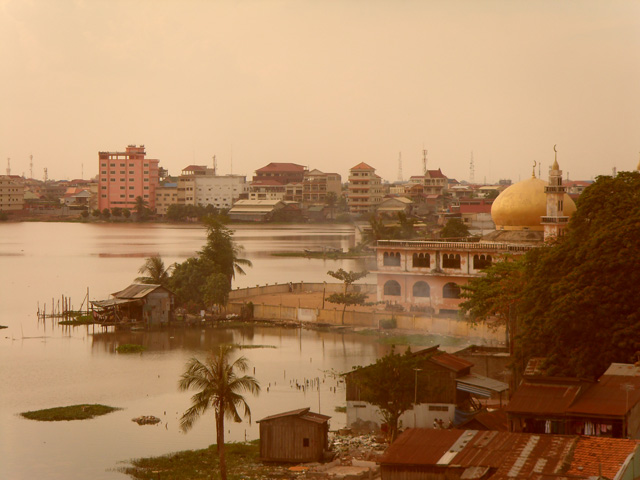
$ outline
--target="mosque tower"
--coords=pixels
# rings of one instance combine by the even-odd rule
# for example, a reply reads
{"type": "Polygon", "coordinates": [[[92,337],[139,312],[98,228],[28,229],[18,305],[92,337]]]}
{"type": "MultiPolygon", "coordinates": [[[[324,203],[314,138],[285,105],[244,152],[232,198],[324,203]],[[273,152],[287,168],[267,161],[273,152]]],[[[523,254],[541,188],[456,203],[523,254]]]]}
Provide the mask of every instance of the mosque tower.
{"type": "Polygon", "coordinates": [[[554,146],[555,158],[549,174],[549,183],[543,188],[546,195],[546,216],[542,216],[540,224],[544,226],[544,241],[549,242],[556,238],[563,236],[570,217],[564,213],[564,199],[568,188],[562,184],[562,172],[559,167],[557,160],[557,152],[555,144],[554,146]]]}

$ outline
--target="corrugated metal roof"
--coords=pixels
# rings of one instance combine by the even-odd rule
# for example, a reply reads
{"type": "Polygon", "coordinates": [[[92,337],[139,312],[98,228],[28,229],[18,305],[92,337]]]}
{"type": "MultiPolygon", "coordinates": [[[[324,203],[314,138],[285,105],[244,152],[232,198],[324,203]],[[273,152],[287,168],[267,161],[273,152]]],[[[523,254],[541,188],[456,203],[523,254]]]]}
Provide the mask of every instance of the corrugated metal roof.
{"type": "Polygon", "coordinates": [[[620,376],[635,376],[640,377],[640,366],[632,364],[612,363],[602,376],[613,376],[611,375],[620,376]]]}
{"type": "Polygon", "coordinates": [[[515,414],[531,413],[552,415],[557,414],[564,414],[580,393],[589,383],[572,379],[541,378],[525,379],[518,388],[512,397],[509,404],[506,408],[507,412],[515,414]]]}
{"type": "Polygon", "coordinates": [[[462,428],[466,426],[471,426],[471,424],[475,423],[479,424],[487,430],[502,431],[508,431],[508,418],[503,408],[498,410],[490,411],[482,411],[467,420],[457,427],[462,428]]]}
{"type": "Polygon", "coordinates": [[[640,401],[640,377],[636,377],[621,375],[608,375],[604,374],[598,381],[589,388],[567,409],[567,413],[574,414],[605,416],[623,416],[640,401]]]}
{"type": "Polygon", "coordinates": [[[303,419],[317,423],[325,423],[332,417],[313,412],[310,412],[310,408],[307,407],[277,414],[269,416],[257,421],[257,423],[282,418],[294,416],[299,417],[303,419]]]}
{"type": "Polygon", "coordinates": [[[507,391],[509,387],[507,383],[503,382],[483,376],[476,374],[472,373],[470,374],[456,379],[456,382],[476,387],[491,392],[495,392],[499,393],[502,392],[507,391]]]}
{"type": "Polygon", "coordinates": [[[160,285],[154,284],[132,284],[125,289],[118,292],[112,294],[113,297],[120,299],[136,299],[143,298],[147,295],[151,293],[155,290],[159,288],[165,288],[160,285]]]}
{"type": "Polygon", "coordinates": [[[443,352],[434,356],[430,358],[433,362],[444,367],[458,372],[462,371],[466,369],[470,369],[474,364],[473,363],[461,358],[454,355],[443,352]]]}
{"type": "Polygon", "coordinates": [[[543,435],[491,431],[408,429],[387,450],[380,461],[381,465],[452,468],[468,470],[469,478],[476,478],[484,468],[495,471],[490,480],[505,480],[553,477],[557,479],[565,477],[582,478],[598,475],[598,468],[602,464],[602,475],[608,478],[614,478],[628,456],[636,447],[636,442],[623,439],[595,439],[584,437],[547,434],[543,435]],[[597,450],[601,455],[593,455],[597,450]]]}

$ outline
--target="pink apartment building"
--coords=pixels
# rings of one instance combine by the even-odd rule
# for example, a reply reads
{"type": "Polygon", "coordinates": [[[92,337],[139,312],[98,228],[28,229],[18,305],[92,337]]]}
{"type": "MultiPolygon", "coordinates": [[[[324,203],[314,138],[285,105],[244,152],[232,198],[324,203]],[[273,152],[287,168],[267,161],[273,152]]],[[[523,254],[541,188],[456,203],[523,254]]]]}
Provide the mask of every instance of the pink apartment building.
{"type": "Polygon", "coordinates": [[[99,167],[98,206],[100,210],[116,207],[134,209],[137,196],[142,197],[146,203],[147,207],[153,211],[155,209],[156,189],[159,184],[159,160],[145,158],[145,146],[128,145],[125,152],[99,152],[99,167]]]}

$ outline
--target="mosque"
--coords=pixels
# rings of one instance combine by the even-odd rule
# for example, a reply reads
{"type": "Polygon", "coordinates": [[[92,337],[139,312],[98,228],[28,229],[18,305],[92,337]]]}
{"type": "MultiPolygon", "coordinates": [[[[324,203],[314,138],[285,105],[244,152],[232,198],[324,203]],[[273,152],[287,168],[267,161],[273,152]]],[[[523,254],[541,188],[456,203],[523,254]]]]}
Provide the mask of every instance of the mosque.
{"type": "Polygon", "coordinates": [[[577,210],[562,181],[562,172],[558,164],[556,157],[549,173],[549,182],[535,177],[535,163],[531,178],[517,183],[504,190],[493,203],[491,213],[496,229],[477,242],[452,242],[385,240],[378,241],[376,249],[377,300],[402,305],[406,310],[420,311],[438,315],[457,314],[460,302],[461,286],[467,284],[469,280],[480,275],[482,270],[509,255],[521,255],[532,249],[554,241],[562,236],[572,214],[577,210]]]}

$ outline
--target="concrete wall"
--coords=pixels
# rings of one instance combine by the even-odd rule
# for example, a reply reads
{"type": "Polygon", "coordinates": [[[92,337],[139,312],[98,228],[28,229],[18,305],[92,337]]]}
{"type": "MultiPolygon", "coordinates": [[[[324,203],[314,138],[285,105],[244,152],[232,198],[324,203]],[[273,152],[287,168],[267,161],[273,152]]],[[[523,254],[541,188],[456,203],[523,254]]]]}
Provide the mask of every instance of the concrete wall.
{"type": "MultiPolygon", "coordinates": [[[[466,321],[457,317],[416,312],[406,312],[394,313],[381,311],[373,312],[354,311],[347,308],[344,314],[344,323],[342,319],[343,306],[321,309],[292,307],[275,304],[254,303],[254,318],[264,320],[288,320],[314,324],[343,325],[379,329],[381,321],[389,319],[393,316],[396,320],[398,329],[422,331],[426,334],[432,334],[465,337],[472,341],[498,346],[505,342],[505,328],[491,329],[484,324],[475,327],[466,321]]],[[[322,291],[325,284],[309,284],[300,283],[292,284],[259,286],[231,291],[227,312],[240,315],[243,304],[252,301],[252,296],[263,294],[280,293],[288,293],[291,285],[293,292],[308,291],[322,291]]],[[[342,292],[343,284],[326,284],[326,289],[326,293],[342,292]]],[[[363,291],[371,292],[375,291],[376,285],[354,285],[363,291]]]]}

